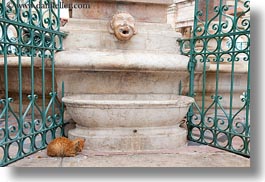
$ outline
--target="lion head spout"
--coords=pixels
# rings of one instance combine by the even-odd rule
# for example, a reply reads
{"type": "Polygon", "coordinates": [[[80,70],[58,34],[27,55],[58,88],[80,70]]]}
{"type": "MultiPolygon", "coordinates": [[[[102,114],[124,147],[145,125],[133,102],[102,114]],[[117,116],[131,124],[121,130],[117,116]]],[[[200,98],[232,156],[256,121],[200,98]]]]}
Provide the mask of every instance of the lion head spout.
{"type": "Polygon", "coordinates": [[[136,33],[135,24],[135,19],[130,14],[125,12],[120,12],[122,13],[116,13],[113,17],[110,23],[110,33],[113,33],[118,40],[123,41],[127,41],[131,39],[136,33]]]}

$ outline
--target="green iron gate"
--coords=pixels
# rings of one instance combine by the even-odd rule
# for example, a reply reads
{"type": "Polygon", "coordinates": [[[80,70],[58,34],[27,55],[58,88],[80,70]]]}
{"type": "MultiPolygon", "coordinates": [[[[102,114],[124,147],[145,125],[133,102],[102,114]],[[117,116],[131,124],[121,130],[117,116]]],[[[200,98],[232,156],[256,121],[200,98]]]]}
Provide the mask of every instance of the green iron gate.
{"type": "Polygon", "coordinates": [[[188,68],[190,75],[190,79],[189,96],[194,97],[196,102],[190,109],[187,116],[188,136],[189,140],[223,149],[245,156],[250,157],[250,72],[250,0],[195,0],[195,9],[193,30],[191,38],[180,40],[181,50],[182,54],[190,56],[190,60],[188,68]]]}
{"type": "Polygon", "coordinates": [[[4,166],[10,163],[29,155],[46,147],[48,142],[57,136],[63,135],[63,105],[58,102],[54,74],[54,53],[62,49],[62,41],[63,33],[60,32],[60,11],[56,7],[53,0],[1,0],[0,3],[0,166],[4,166]]]}

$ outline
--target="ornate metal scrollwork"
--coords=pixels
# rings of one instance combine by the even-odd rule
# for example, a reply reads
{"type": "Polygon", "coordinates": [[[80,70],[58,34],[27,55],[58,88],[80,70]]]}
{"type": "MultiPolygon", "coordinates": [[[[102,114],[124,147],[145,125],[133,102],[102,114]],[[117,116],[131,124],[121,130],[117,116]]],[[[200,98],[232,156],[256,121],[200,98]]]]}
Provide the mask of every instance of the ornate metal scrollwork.
{"type": "Polygon", "coordinates": [[[250,68],[250,0],[238,1],[232,1],[229,3],[221,0],[214,4],[209,0],[204,1],[200,0],[196,0],[195,5],[193,35],[191,39],[178,40],[180,43],[181,53],[190,57],[190,61],[188,69],[190,73],[190,83],[191,87],[189,95],[195,97],[196,102],[190,110],[188,117],[189,140],[190,140],[210,145],[246,156],[250,156],[250,115],[249,111],[250,103],[250,73],[245,71],[250,68]],[[235,79],[239,65],[244,68],[245,74],[246,91],[239,97],[235,97],[235,92],[237,91],[235,79]],[[230,94],[222,95],[223,89],[221,79],[225,75],[230,79],[227,86],[230,90],[230,94]],[[213,84],[211,88],[207,86],[210,75],[214,78],[215,86],[213,84]],[[243,106],[235,111],[233,103],[240,103],[240,99],[243,106]],[[199,64],[203,68],[201,72],[194,67],[199,64]],[[195,80],[200,83],[200,87],[194,87],[195,80]],[[205,65],[210,62],[210,69],[205,65]],[[200,93],[197,97],[195,91],[200,93]],[[197,73],[200,77],[196,76],[197,73]],[[234,2],[233,6],[231,2],[234,2]]]}

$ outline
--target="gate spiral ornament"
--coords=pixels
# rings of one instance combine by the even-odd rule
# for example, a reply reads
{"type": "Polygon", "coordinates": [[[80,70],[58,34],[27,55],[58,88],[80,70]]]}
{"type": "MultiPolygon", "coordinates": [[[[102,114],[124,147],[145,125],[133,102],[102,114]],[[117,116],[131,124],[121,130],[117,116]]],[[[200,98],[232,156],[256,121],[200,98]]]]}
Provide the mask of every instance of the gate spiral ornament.
{"type": "Polygon", "coordinates": [[[63,136],[63,116],[64,106],[58,100],[55,86],[54,73],[54,55],[56,51],[62,50],[62,40],[65,34],[60,31],[60,13],[59,9],[51,8],[56,6],[51,6],[45,9],[45,5],[57,3],[61,1],[47,0],[25,0],[21,1],[9,0],[2,0],[0,3],[0,94],[0,166],[4,166],[45,148],[48,142],[57,136],[63,136]],[[27,69],[31,70],[26,73],[30,75],[27,83],[21,81],[25,76],[25,71],[24,65],[28,60],[30,64],[27,69]],[[10,88],[10,80],[17,76],[18,81],[17,86],[17,90],[10,88]],[[47,88],[46,80],[51,78],[51,86],[47,88]],[[42,76],[39,82],[36,78],[37,74],[42,76]],[[37,85],[41,85],[40,91],[36,90],[37,85]],[[47,75],[47,69],[51,70],[51,75],[47,75]],[[36,63],[40,63],[38,69],[36,69],[36,63]],[[11,67],[16,63],[16,69],[11,67]],[[49,67],[46,66],[49,61],[49,67]]]}
{"type": "Polygon", "coordinates": [[[250,15],[250,0],[236,1],[230,1],[229,2],[221,0],[212,4],[210,0],[195,0],[195,5],[193,33],[193,37],[190,39],[179,40],[182,54],[190,57],[189,69],[190,75],[190,84],[189,95],[195,98],[196,102],[190,109],[187,118],[188,129],[189,131],[188,137],[190,140],[209,145],[226,150],[248,157],[250,156],[250,114],[249,110],[250,106],[250,15]],[[222,80],[228,79],[226,87],[230,87],[226,94],[222,95],[225,89],[222,80]],[[201,73],[195,72],[196,65],[204,68],[201,73]],[[195,78],[200,78],[197,82],[201,83],[201,86],[196,86],[195,78]],[[244,69],[244,75],[238,71],[239,67],[244,69]],[[243,94],[239,95],[239,85],[242,90],[243,94]],[[201,75],[196,77],[196,73],[201,75]],[[235,107],[235,103],[240,106],[235,107]],[[210,82],[214,84],[209,86],[210,82]],[[211,70],[208,69],[210,64],[211,70]],[[240,79],[240,85],[238,84],[240,79]]]}

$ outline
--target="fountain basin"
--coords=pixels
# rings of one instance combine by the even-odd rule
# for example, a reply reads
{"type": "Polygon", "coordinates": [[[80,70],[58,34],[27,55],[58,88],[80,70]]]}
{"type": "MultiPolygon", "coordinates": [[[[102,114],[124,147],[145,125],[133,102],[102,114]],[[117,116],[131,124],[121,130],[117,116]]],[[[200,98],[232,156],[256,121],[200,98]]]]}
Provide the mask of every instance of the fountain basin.
{"type": "Polygon", "coordinates": [[[82,95],[76,95],[64,97],[63,101],[66,105],[69,113],[76,123],[81,126],[92,128],[129,127],[151,127],[170,126],[175,125],[181,121],[185,116],[191,103],[193,102],[193,98],[187,97],[187,96],[155,94],[84,94],[82,95]]]}
{"type": "Polygon", "coordinates": [[[81,137],[86,138],[86,145],[90,150],[99,151],[120,151],[124,152],[131,151],[156,150],[164,150],[174,149],[186,144],[187,131],[179,127],[180,122],[185,116],[189,107],[194,100],[189,97],[170,94],[85,94],[81,95],[64,96],[63,100],[67,107],[69,113],[77,125],[75,129],[69,131],[69,137],[74,138],[81,137]]]}

